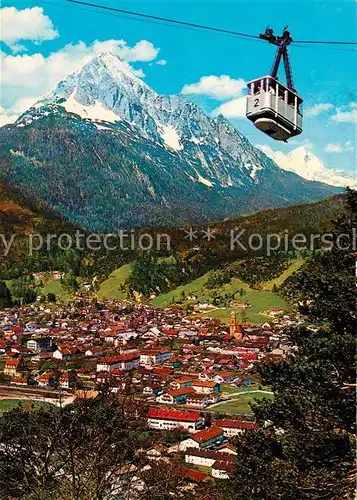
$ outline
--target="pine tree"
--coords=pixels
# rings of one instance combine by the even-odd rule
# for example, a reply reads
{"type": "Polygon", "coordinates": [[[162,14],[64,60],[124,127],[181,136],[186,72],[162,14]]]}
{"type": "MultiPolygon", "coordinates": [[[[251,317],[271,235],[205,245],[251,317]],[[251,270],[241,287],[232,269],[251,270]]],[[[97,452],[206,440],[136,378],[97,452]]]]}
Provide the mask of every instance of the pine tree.
{"type": "Polygon", "coordinates": [[[330,253],[314,257],[303,273],[296,280],[296,286],[301,298],[308,300],[308,320],[315,323],[313,330],[308,323],[290,331],[291,338],[298,348],[297,354],[279,363],[261,365],[260,372],[264,384],[270,385],[274,393],[274,400],[263,400],[253,406],[259,430],[242,436],[237,442],[238,453],[235,472],[231,481],[225,484],[226,498],[244,500],[262,499],[267,500],[323,500],[353,498],[354,485],[355,441],[355,374],[356,290],[354,272],[355,255],[351,246],[353,230],[357,222],[357,193],[351,191],[347,192],[346,213],[335,223],[334,240],[337,244],[339,234],[344,234],[342,247],[335,246],[330,253]]]}

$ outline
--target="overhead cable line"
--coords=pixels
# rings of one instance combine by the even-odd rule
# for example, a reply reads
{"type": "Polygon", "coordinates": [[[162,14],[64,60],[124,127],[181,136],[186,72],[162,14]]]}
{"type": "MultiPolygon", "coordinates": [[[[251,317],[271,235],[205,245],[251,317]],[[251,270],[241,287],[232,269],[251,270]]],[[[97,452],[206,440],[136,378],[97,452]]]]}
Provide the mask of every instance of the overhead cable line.
{"type": "Polygon", "coordinates": [[[174,24],[211,31],[232,35],[254,39],[260,40],[258,36],[225,29],[183,21],[172,19],[131,11],[101,5],[82,1],[78,0],[66,0],[67,2],[75,4],[88,6],[105,10],[138,17],[146,19],[150,19],[164,22],[174,24]]]}
{"type": "MultiPolygon", "coordinates": [[[[128,15],[147,20],[154,20],[179,26],[194,28],[241,37],[243,38],[259,40],[259,36],[221,28],[215,27],[168,18],[127,10],[116,8],[79,0],[65,0],[69,3],[91,7],[105,11],[116,12],[116,13],[128,15]]],[[[344,41],[312,40],[293,40],[297,43],[308,44],[318,44],[322,45],[326,44],[331,45],[357,45],[357,42],[344,41]]]]}

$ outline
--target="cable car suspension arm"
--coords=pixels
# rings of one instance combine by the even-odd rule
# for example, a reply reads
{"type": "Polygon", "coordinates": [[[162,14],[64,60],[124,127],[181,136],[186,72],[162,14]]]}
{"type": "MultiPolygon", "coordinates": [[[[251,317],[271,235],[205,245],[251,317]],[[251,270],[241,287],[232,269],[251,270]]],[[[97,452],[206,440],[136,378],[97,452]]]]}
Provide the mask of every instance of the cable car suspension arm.
{"type": "Polygon", "coordinates": [[[280,65],[281,59],[283,57],[285,73],[286,75],[287,87],[294,92],[296,92],[294,86],[291,67],[287,48],[293,40],[286,26],[283,31],[283,35],[278,37],[274,35],[273,29],[267,27],[264,33],[260,34],[259,37],[277,46],[278,47],[274,61],[271,71],[271,76],[275,79],[277,79],[278,70],[280,65]]]}

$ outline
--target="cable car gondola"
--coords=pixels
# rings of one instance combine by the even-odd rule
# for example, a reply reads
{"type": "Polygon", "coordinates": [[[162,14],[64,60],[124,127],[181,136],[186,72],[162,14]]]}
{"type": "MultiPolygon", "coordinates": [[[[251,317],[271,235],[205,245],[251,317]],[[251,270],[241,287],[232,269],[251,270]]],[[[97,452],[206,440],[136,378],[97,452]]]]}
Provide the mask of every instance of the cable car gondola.
{"type": "Polygon", "coordinates": [[[289,31],[285,27],[281,37],[276,37],[271,28],[267,28],[265,33],[259,35],[259,37],[279,47],[278,48],[270,75],[264,76],[248,82],[248,89],[246,117],[253,122],[257,128],[271,137],[276,140],[287,142],[289,138],[298,135],[302,132],[302,99],[297,93],[294,87],[291,68],[287,48],[292,41],[289,31]],[[285,86],[278,81],[277,75],[280,63],[282,56],[283,58],[287,85],[285,86]]]}

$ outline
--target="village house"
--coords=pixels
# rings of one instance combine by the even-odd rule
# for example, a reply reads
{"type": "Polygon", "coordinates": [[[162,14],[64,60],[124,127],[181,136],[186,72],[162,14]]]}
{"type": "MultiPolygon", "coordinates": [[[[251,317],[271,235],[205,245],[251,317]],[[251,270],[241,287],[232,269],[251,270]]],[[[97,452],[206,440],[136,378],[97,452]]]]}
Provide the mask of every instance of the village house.
{"type": "Polygon", "coordinates": [[[49,387],[53,386],[55,382],[55,378],[53,373],[51,372],[46,372],[36,377],[39,387],[49,387]]]}
{"type": "Polygon", "coordinates": [[[101,347],[89,347],[85,352],[85,356],[88,357],[99,357],[103,356],[103,348],[101,347]]]}
{"type": "Polygon", "coordinates": [[[158,384],[153,384],[143,387],[143,394],[149,396],[158,396],[163,394],[163,388],[158,384]]]}
{"type": "Polygon", "coordinates": [[[219,419],[214,421],[214,425],[219,426],[223,430],[225,437],[231,438],[236,436],[242,433],[247,430],[253,430],[257,428],[257,424],[253,422],[247,422],[238,420],[228,419],[219,419]]]}
{"type": "Polygon", "coordinates": [[[213,394],[199,394],[195,392],[193,393],[188,395],[186,401],[186,405],[191,407],[193,408],[202,409],[211,404],[216,402],[216,399],[213,394]]]}
{"type": "Polygon", "coordinates": [[[236,377],[235,373],[231,371],[221,371],[214,376],[214,380],[218,383],[220,384],[225,383],[231,383],[236,377]]]}
{"type": "Polygon", "coordinates": [[[20,362],[19,359],[14,359],[10,358],[6,360],[4,368],[4,375],[9,377],[14,378],[17,376],[20,362]]]}
{"type": "Polygon", "coordinates": [[[163,363],[171,357],[174,355],[171,351],[165,349],[161,350],[151,349],[153,350],[148,350],[140,352],[140,364],[146,366],[157,365],[163,363]]]}
{"type": "Polygon", "coordinates": [[[230,461],[231,460],[221,461],[219,460],[214,463],[211,468],[212,473],[212,477],[219,479],[229,479],[229,474],[231,474],[234,470],[234,462],[230,461]]]}
{"type": "Polygon", "coordinates": [[[228,442],[224,442],[223,444],[217,447],[217,451],[218,451],[225,454],[237,455],[237,449],[233,444],[228,442]]]}
{"type": "Polygon", "coordinates": [[[69,371],[63,371],[65,372],[61,372],[58,382],[61,389],[70,389],[75,387],[75,374],[69,371]]]}
{"type": "Polygon", "coordinates": [[[42,337],[37,337],[29,339],[26,343],[27,348],[31,351],[36,353],[40,352],[44,350],[48,350],[52,348],[52,338],[50,337],[44,337],[40,336],[42,337]]]}
{"type": "Polygon", "coordinates": [[[179,450],[184,451],[188,448],[195,448],[206,449],[215,447],[221,444],[225,439],[224,435],[223,430],[218,427],[211,427],[209,428],[198,432],[193,434],[188,438],[182,441],[179,445],[179,450]]]}
{"type": "Polygon", "coordinates": [[[181,428],[191,433],[203,427],[204,423],[204,419],[199,412],[166,409],[150,408],[147,414],[147,423],[149,428],[161,430],[173,430],[171,429],[181,428]]]}
{"type": "Polygon", "coordinates": [[[117,369],[125,371],[130,371],[138,368],[140,364],[140,355],[138,351],[124,352],[121,354],[116,356],[105,358],[101,358],[98,362],[96,368],[97,372],[105,371],[110,372],[117,369]]]}
{"type": "Polygon", "coordinates": [[[207,394],[215,392],[218,393],[221,391],[220,384],[215,381],[207,381],[197,380],[193,382],[192,386],[195,390],[198,393],[207,394]]]}
{"type": "Polygon", "coordinates": [[[84,354],[80,349],[74,346],[60,346],[57,350],[53,352],[53,358],[64,361],[69,361],[77,357],[83,356],[84,354]]]}
{"type": "Polygon", "coordinates": [[[157,403],[176,404],[185,404],[188,396],[195,393],[195,389],[191,387],[184,387],[180,389],[170,390],[164,394],[161,395],[156,398],[157,403]]]}
{"type": "Polygon", "coordinates": [[[28,385],[27,384],[27,378],[23,377],[14,377],[10,382],[11,385],[22,386],[28,385]]]}
{"type": "Polygon", "coordinates": [[[196,377],[189,376],[185,376],[177,379],[174,379],[170,384],[170,386],[174,389],[178,389],[186,387],[191,387],[195,378],[196,377]]]}
{"type": "Polygon", "coordinates": [[[221,451],[210,450],[195,448],[187,448],[184,453],[185,457],[185,463],[192,464],[198,466],[202,466],[211,467],[218,461],[230,461],[234,462],[236,453],[234,455],[225,453],[221,451]]]}
{"type": "Polygon", "coordinates": [[[181,467],[179,470],[180,475],[183,477],[188,479],[193,482],[198,483],[209,481],[211,479],[209,475],[198,470],[186,468],[187,467],[181,467]]]}
{"type": "Polygon", "coordinates": [[[263,313],[269,316],[274,317],[281,316],[284,312],[283,308],[279,307],[271,307],[271,308],[263,313]]]}

